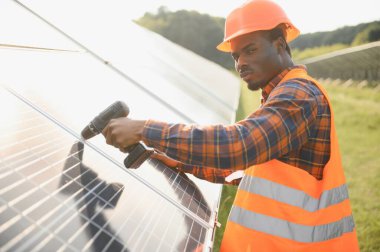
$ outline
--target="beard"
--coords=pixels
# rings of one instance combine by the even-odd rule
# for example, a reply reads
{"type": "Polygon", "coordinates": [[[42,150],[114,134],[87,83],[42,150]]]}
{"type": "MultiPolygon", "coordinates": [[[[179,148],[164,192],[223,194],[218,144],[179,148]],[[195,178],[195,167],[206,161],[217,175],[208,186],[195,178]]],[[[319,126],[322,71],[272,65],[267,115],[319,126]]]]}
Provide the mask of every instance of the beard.
{"type": "Polygon", "coordinates": [[[266,82],[262,81],[258,81],[248,80],[246,81],[248,89],[252,91],[256,91],[260,89],[265,86],[266,82]]]}

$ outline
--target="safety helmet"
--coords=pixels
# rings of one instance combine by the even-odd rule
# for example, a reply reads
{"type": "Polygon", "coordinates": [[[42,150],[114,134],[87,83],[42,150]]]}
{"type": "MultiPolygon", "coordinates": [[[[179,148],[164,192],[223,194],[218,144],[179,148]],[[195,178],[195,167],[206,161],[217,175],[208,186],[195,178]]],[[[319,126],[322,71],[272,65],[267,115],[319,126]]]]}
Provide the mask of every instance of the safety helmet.
{"type": "Polygon", "coordinates": [[[231,12],[226,18],[224,40],[217,47],[218,50],[226,52],[231,52],[231,45],[230,41],[236,37],[256,31],[263,30],[270,30],[281,24],[284,24],[286,28],[285,33],[286,41],[289,42],[295,39],[301,33],[291,22],[282,8],[277,4],[269,0],[250,0],[245,3],[231,12]]]}

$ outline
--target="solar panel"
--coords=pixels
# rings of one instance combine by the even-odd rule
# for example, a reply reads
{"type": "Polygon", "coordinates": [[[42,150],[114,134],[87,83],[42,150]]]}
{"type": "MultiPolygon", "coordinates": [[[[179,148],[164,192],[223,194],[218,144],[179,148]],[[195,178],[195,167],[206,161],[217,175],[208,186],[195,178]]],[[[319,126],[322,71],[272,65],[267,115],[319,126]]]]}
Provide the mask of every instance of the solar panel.
{"type": "MultiPolygon", "coordinates": [[[[116,100],[126,101],[131,110],[129,117],[137,119],[150,118],[167,121],[191,123],[224,123],[232,121],[239,88],[235,79],[230,83],[230,79],[220,80],[218,84],[229,83],[231,97],[225,98],[221,92],[210,93],[211,87],[195,88],[205,84],[203,75],[193,75],[180,64],[174,67],[175,52],[183,56],[178,61],[196,62],[218,77],[231,76],[220,69],[177,47],[173,48],[164,39],[134,27],[136,34],[144,35],[148,41],[157,39],[160,48],[165,48],[166,53],[154,54],[148,53],[137,59],[135,67],[129,67],[132,63],[131,59],[119,58],[116,52],[122,48],[111,48],[104,45],[96,47],[92,39],[87,41],[103,54],[117,67],[113,69],[109,64],[95,60],[93,56],[41,22],[31,22],[28,11],[20,12],[17,5],[9,5],[2,3],[8,13],[16,14],[18,22],[24,24],[15,29],[19,34],[9,41],[18,42],[32,30],[37,34],[47,34],[51,41],[33,44],[34,49],[17,46],[0,45],[0,85],[1,120],[0,129],[0,246],[3,251],[208,251],[211,246],[220,191],[221,187],[198,179],[189,174],[179,173],[155,160],[148,160],[137,170],[124,169],[123,162],[126,155],[106,144],[102,135],[81,143],[79,133],[88,122],[101,111],[116,100]]],[[[139,45],[141,50],[147,45],[139,45]]]]}
{"type": "Polygon", "coordinates": [[[17,1],[30,10],[39,15],[79,43],[86,46],[87,50],[93,52],[109,65],[119,69],[160,96],[164,100],[169,100],[173,106],[191,114],[191,110],[182,106],[187,103],[202,104],[207,100],[207,106],[203,106],[202,110],[209,110],[210,114],[218,115],[220,117],[211,121],[198,118],[197,123],[233,122],[238,104],[240,85],[236,77],[218,65],[207,60],[139,26],[124,16],[125,10],[129,6],[123,1],[115,1],[111,4],[107,1],[95,1],[85,0],[81,1],[69,0],[62,2],[56,2],[41,0],[33,1],[17,1]]]}
{"type": "Polygon", "coordinates": [[[163,197],[144,185],[138,180],[92,149],[80,142],[50,121],[18,100],[6,91],[2,90],[2,105],[13,109],[3,116],[7,124],[1,126],[1,158],[0,181],[1,185],[0,198],[1,202],[0,213],[1,218],[0,239],[1,248],[5,251],[25,250],[29,249],[51,251],[62,250],[87,251],[151,251],[152,247],[159,251],[184,250],[191,251],[204,243],[207,233],[212,229],[211,225],[213,214],[205,197],[197,186],[184,174],[180,174],[151,159],[146,165],[149,169],[151,176],[160,177],[159,184],[165,184],[177,198],[180,206],[171,204],[163,197]]]}
{"type": "Polygon", "coordinates": [[[0,1],[0,8],[2,12],[0,16],[0,23],[5,24],[0,27],[1,31],[0,36],[0,44],[15,45],[44,48],[63,49],[71,51],[78,51],[82,50],[68,39],[63,39],[52,31],[52,29],[41,20],[29,14],[22,8],[21,8],[11,1],[0,1]]]}

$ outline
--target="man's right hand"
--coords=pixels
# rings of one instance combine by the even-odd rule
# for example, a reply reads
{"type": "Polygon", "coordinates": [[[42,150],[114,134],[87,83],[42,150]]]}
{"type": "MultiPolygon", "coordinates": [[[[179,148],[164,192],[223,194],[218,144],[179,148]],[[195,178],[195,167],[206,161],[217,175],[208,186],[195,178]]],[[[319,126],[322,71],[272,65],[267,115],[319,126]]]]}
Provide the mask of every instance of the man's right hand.
{"type": "Polygon", "coordinates": [[[124,150],[133,145],[139,142],[142,138],[142,132],[144,127],[145,121],[143,120],[133,120],[126,117],[112,119],[107,125],[102,132],[106,139],[106,143],[120,149],[120,150],[124,150]]]}

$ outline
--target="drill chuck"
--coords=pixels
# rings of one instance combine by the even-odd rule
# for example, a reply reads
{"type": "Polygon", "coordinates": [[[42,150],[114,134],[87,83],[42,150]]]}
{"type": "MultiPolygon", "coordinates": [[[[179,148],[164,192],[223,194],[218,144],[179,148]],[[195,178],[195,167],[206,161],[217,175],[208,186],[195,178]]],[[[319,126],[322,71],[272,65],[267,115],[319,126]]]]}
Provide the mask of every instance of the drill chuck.
{"type": "MultiPolygon", "coordinates": [[[[83,129],[81,133],[82,137],[86,140],[91,138],[101,133],[110,121],[112,119],[128,116],[129,112],[129,108],[123,101],[117,101],[108,107],[97,116],[83,129]]],[[[143,142],[141,142],[129,147],[126,151],[130,154],[125,158],[124,163],[126,168],[131,168],[135,169],[139,167],[142,163],[154,153],[154,149],[146,146],[143,142]]]]}
{"type": "Polygon", "coordinates": [[[129,113],[129,109],[127,105],[123,102],[121,101],[116,101],[116,102],[112,104],[103,111],[98,115],[82,130],[81,134],[84,139],[87,140],[93,137],[102,132],[102,131],[106,126],[112,118],[113,119],[122,117],[126,117],[129,113]]]}

